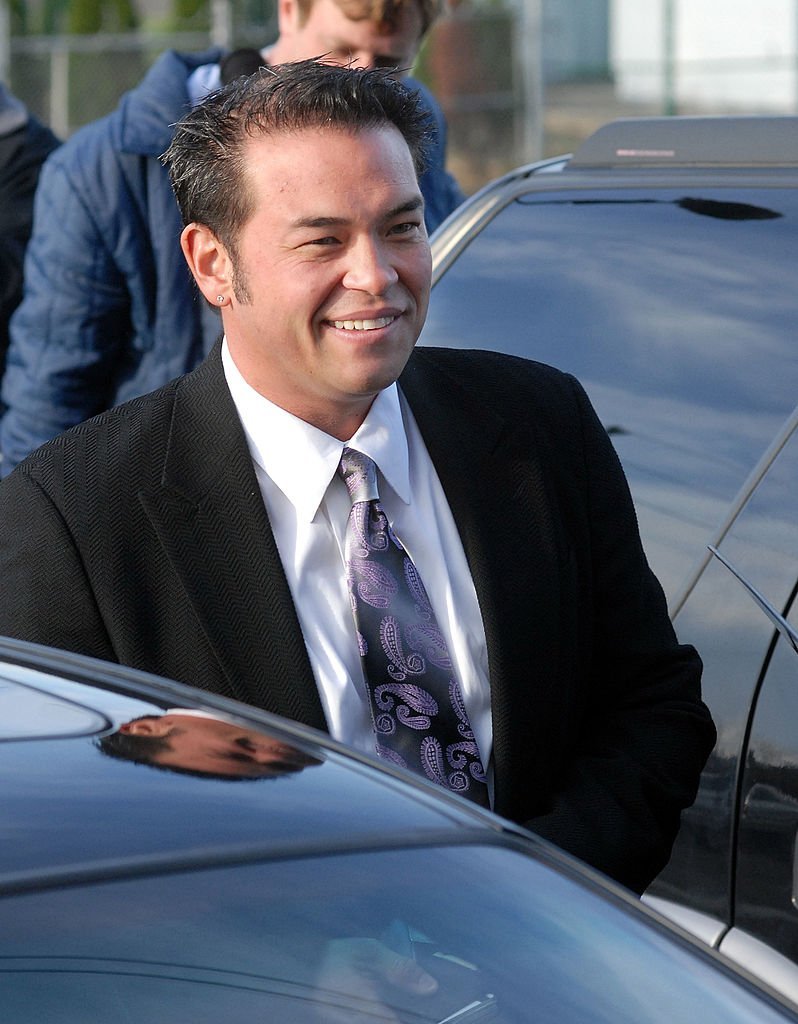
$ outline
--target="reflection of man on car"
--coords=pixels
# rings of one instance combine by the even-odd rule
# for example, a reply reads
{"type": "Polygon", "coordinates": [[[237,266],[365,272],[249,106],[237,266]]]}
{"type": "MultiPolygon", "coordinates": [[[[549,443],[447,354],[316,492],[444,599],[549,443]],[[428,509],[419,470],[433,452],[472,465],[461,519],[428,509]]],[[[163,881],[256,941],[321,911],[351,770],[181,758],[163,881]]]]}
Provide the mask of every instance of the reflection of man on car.
{"type": "Polygon", "coordinates": [[[300,772],[306,767],[319,764],[317,759],[266,732],[244,727],[232,720],[189,709],[170,709],[161,715],[145,715],[124,724],[114,733],[102,738],[98,745],[105,754],[120,759],[186,773],[235,779],[273,777],[300,772]]]}

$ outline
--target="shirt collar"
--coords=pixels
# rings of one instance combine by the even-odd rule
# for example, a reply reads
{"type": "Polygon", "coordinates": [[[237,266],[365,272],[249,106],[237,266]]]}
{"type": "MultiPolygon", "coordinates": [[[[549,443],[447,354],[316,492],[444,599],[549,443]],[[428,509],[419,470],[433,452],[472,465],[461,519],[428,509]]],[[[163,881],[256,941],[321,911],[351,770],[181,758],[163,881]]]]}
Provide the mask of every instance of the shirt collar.
{"type": "MultiPolygon", "coordinates": [[[[225,339],[222,348],[222,361],[226,380],[243,426],[252,458],[294,506],[299,519],[310,522],[315,516],[339,464],[344,443],[279,407],[261,395],[247,383],[234,363],[225,339]]],[[[372,458],[393,492],[407,505],[410,501],[409,454],[398,389],[394,383],[377,395],[363,423],[347,444],[372,458]]]]}
{"type": "MultiPolygon", "coordinates": [[[[221,86],[221,68],[218,60],[214,62],[198,66],[189,75],[187,79],[187,89],[191,107],[195,106],[207,97],[209,93],[218,90],[221,86]]],[[[260,52],[265,64],[268,63],[268,56],[272,47],[265,47],[260,52]]]]}

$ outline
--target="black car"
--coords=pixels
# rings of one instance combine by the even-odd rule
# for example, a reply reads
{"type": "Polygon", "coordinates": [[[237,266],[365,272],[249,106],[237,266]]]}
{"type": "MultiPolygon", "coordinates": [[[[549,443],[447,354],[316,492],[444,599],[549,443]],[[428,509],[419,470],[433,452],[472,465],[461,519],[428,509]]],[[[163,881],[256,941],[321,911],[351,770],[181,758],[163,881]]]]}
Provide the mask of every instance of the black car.
{"type": "Polygon", "coordinates": [[[549,846],[460,798],[358,755],[309,730],[209,694],[109,665],[11,641],[0,641],[0,1001],[3,1024],[216,1023],[220,1021],[359,1022],[535,1022],[761,1024],[798,1021],[794,1010],[620,890],[549,846]]]}
{"type": "Polygon", "coordinates": [[[704,695],[718,727],[719,742],[705,769],[697,801],[687,814],[670,863],[646,898],[728,956],[757,970],[798,1002],[798,662],[796,654],[798,571],[798,443],[794,408],[798,394],[798,287],[798,117],[680,117],[620,121],[605,126],[574,155],[519,169],[488,186],[448,220],[433,239],[435,285],[423,344],[497,349],[555,364],[581,379],[615,443],[632,489],[646,551],[664,587],[679,636],[696,645],[704,660],[704,695]]]}
{"type": "Polygon", "coordinates": [[[603,127],[573,155],[520,168],[482,189],[444,223],[433,238],[433,292],[421,345],[494,349],[546,362],[573,373],[583,383],[615,443],[630,482],[646,550],[673,606],[683,596],[687,578],[706,540],[798,397],[798,290],[794,281],[798,255],[798,117],[678,117],[621,120],[603,127]]]}

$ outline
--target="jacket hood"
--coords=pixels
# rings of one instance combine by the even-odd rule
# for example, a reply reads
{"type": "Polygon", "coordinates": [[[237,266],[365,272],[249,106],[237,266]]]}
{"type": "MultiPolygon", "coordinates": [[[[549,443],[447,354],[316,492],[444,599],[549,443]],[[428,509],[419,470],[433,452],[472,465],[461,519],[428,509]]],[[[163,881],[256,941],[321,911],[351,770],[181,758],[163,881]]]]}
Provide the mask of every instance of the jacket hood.
{"type": "Polygon", "coordinates": [[[159,156],[170,144],[175,122],[189,110],[188,78],[195,69],[203,65],[218,62],[224,51],[218,47],[201,53],[183,54],[167,50],[153,65],[139,84],[123,96],[117,109],[117,122],[119,134],[119,147],[121,151],[144,156],[159,156]]]}

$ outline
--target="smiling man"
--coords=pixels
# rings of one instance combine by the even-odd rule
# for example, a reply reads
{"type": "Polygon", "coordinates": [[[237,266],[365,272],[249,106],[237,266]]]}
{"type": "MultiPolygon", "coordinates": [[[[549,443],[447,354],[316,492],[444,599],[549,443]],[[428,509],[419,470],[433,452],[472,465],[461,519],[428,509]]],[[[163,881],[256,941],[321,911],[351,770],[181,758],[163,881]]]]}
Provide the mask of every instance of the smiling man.
{"type": "Polygon", "coordinates": [[[182,249],[203,297],[223,314],[224,338],[198,369],[152,394],[93,420],[43,447],[0,484],[0,633],[73,649],[186,681],[307,723],[530,827],[635,890],[642,890],[666,862],[682,808],[691,802],[715,732],[699,693],[700,661],[692,648],[678,644],[639,542],[631,499],[611,444],[577,381],[547,366],[488,353],[414,348],[430,298],[430,259],[419,184],[428,124],[414,94],[386,74],[307,62],[278,67],[232,84],[184,117],[165,156],[183,219],[182,249]]]}
{"type": "Polygon", "coordinates": [[[192,221],[183,233],[184,254],[205,297],[222,309],[227,349],[237,370],[252,389],[295,417],[343,441],[352,436],[362,423],[376,395],[394,383],[403,370],[423,326],[428,304],[431,264],[416,170],[409,148],[398,128],[388,124],[359,127],[356,121],[345,128],[320,125],[283,132],[276,146],[273,131],[246,143],[243,182],[245,194],[258,197],[257,206],[239,229],[206,222],[214,220],[212,209],[190,210],[192,221]]]}
{"type": "Polygon", "coordinates": [[[406,82],[435,120],[428,163],[420,180],[427,230],[434,230],[463,199],[463,193],[446,167],[447,129],[443,113],[427,87],[408,76],[422,42],[441,9],[440,0],[278,0],[278,39],[262,48],[224,55],[218,50],[197,54],[164,53],[138,86],[123,96],[115,112],[78,130],[47,165],[40,182],[23,300],[13,325],[7,371],[2,382],[2,399],[9,409],[0,419],[0,476],[6,475],[31,449],[86,418],[161,385],[196,366],[219,338],[219,316],[198,301],[178,244],[181,225],[166,171],[157,158],[170,143],[175,122],[191,107],[243,68],[242,53],[254,64],[276,65],[318,57],[345,66],[386,69],[406,82]]]}

